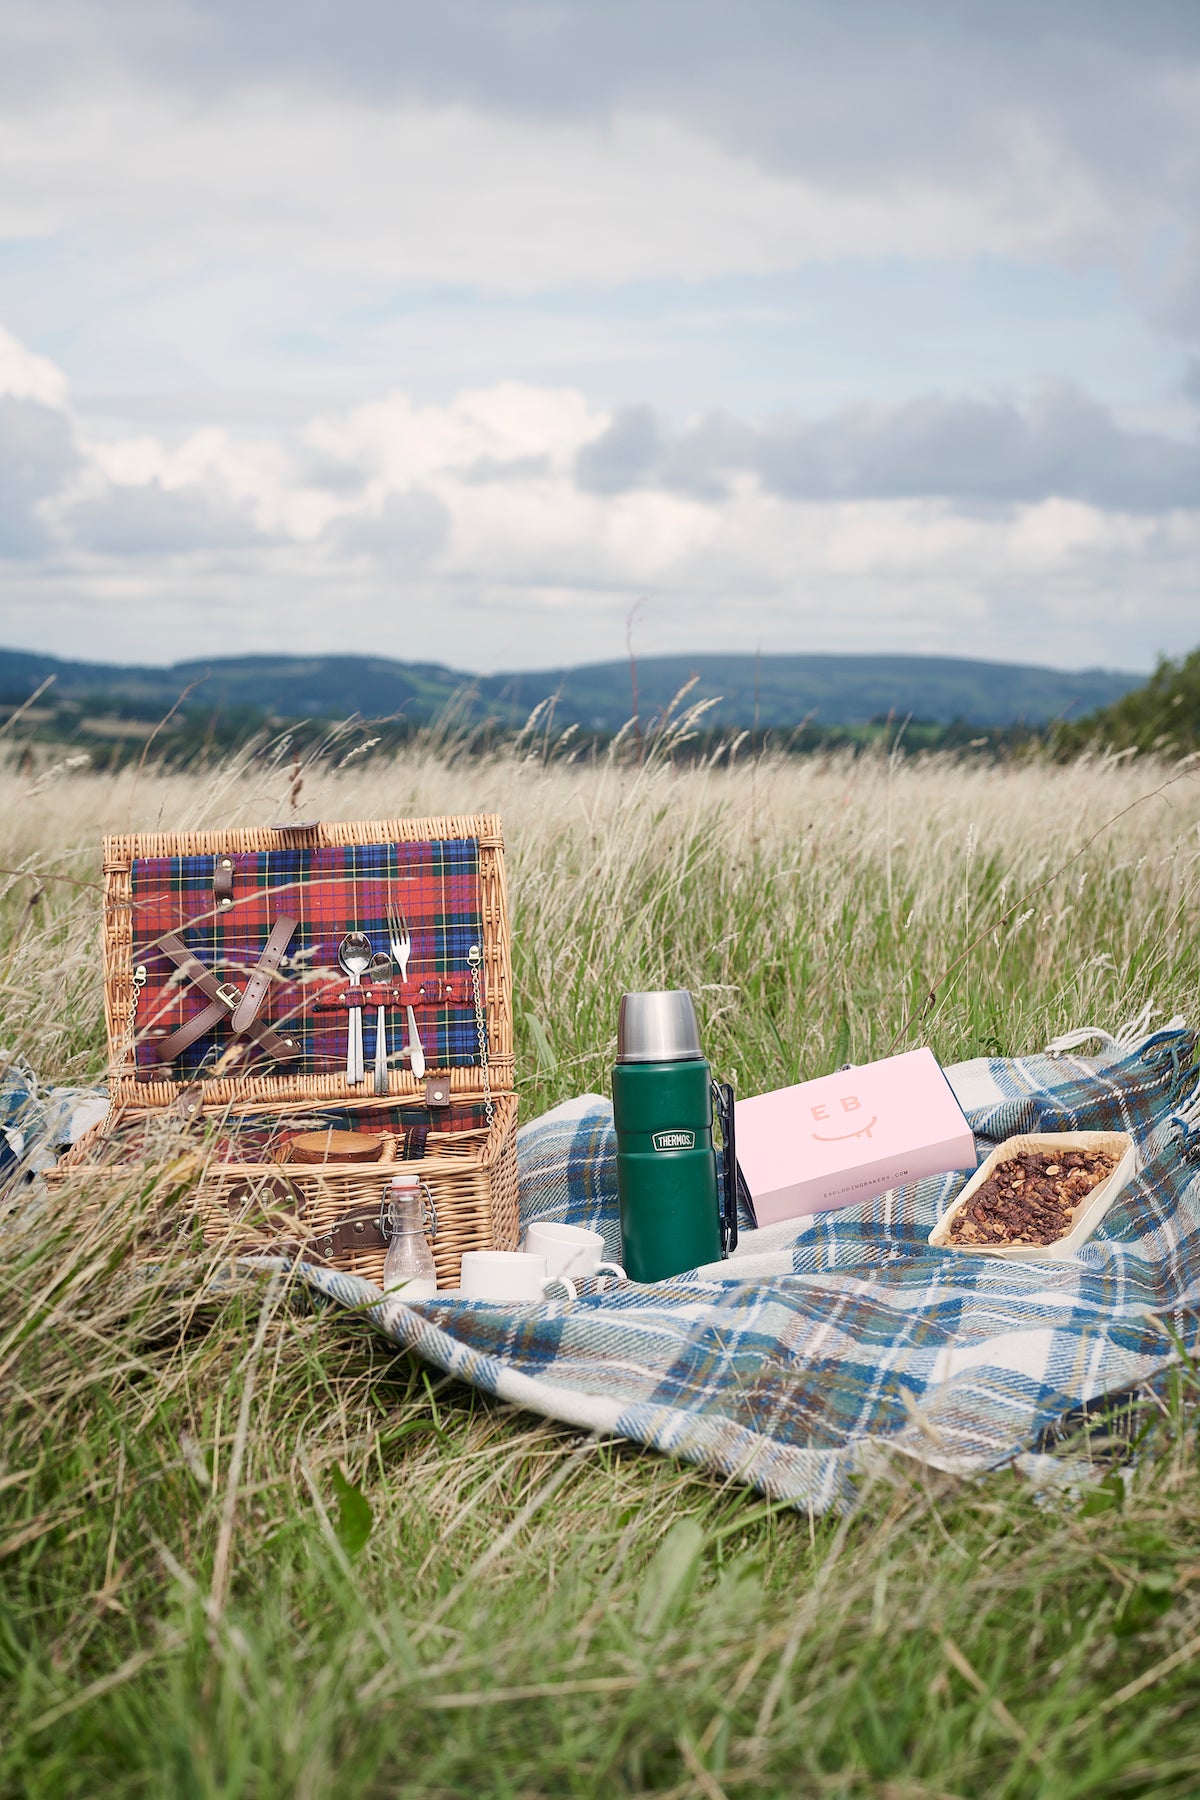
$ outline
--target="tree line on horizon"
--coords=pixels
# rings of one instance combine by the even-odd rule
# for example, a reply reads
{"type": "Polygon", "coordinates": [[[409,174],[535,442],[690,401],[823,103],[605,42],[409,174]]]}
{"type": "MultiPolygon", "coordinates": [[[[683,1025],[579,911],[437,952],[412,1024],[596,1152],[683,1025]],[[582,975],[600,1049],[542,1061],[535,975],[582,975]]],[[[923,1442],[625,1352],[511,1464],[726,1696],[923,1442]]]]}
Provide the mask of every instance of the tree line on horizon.
{"type": "Polygon", "coordinates": [[[1175,661],[1162,655],[1148,681],[1104,708],[1080,720],[1056,722],[1047,735],[1049,748],[1056,759],[1067,760],[1094,746],[1113,752],[1128,751],[1177,758],[1200,751],[1200,647],[1175,661]]]}
{"type": "Polygon", "coordinates": [[[102,694],[56,704],[52,690],[9,702],[9,716],[0,728],[30,761],[36,742],[84,752],[91,767],[116,768],[149,754],[175,768],[210,762],[257,743],[268,753],[286,739],[288,750],[308,751],[326,739],[346,751],[392,753],[415,740],[437,742],[462,754],[477,754],[523,738],[544,753],[576,757],[605,753],[617,739],[634,757],[669,744],[673,759],[708,757],[735,744],[738,755],[753,754],[769,746],[792,754],[880,748],[902,754],[943,751],[998,757],[1042,754],[1066,762],[1087,751],[1132,752],[1177,758],[1200,751],[1200,650],[1175,659],[1163,656],[1146,682],[1078,720],[1056,720],[1047,725],[982,726],[960,719],[945,723],[895,711],[855,724],[822,724],[810,717],[791,729],[714,727],[705,723],[702,706],[682,730],[679,711],[632,720],[618,732],[555,723],[553,702],[542,702],[530,727],[516,728],[508,720],[478,714],[466,689],[431,721],[398,716],[335,722],[331,717],[283,718],[250,704],[182,705],[165,719],[148,706],[102,694]]]}

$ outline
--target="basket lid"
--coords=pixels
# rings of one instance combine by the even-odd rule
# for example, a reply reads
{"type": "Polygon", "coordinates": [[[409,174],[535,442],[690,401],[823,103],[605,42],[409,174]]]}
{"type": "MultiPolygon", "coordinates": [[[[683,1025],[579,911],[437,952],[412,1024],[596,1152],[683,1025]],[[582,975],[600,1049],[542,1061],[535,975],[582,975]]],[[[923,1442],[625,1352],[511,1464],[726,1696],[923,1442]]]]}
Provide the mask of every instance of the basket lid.
{"type": "Polygon", "coordinates": [[[166,1106],[199,1083],[207,1103],[364,1100],[372,1094],[377,1005],[383,1003],[391,1097],[424,1098],[430,1081],[453,1094],[478,1093],[484,1081],[497,1094],[513,1085],[512,981],[501,824],[496,815],[480,814],[359,823],[298,822],[254,829],[117,836],[104,840],[105,913],[103,947],[111,1093],[116,1105],[166,1106]],[[365,1080],[354,1085],[346,1080],[350,982],[338,963],[338,945],[351,932],[361,933],[376,954],[398,950],[389,979],[364,975],[365,1080]],[[413,1025],[426,1068],[414,1074],[413,1025]]]}

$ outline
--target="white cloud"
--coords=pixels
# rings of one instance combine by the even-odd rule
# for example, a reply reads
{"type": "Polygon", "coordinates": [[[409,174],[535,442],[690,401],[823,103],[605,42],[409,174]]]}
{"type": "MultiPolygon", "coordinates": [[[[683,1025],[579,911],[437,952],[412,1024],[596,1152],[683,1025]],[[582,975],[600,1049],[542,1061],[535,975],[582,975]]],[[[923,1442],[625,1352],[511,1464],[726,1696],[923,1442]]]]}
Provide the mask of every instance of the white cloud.
{"type": "Polygon", "coordinates": [[[712,493],[649,485],[593,492],[578,483],[579,455],[609,432],[616,416],[576,391],[506,383],[463,391],[444,405],[419,404],[407,393],[317,416],[271,438],[204,429],[171,444],[151,434],[76,434],[60,373],[8,341],[8,364],[59,402],[17,399],[24,487],[0,469],[0,508],[23,572],[0,580],[6,640],[91,656],[171,658],[182,641],[201,654],[265,648],[328,649],[342,616],[368,617],[376,652],[477,668],[535,666],[619,654],[629,608],[646,597],[645,651],[714,648],[886,648],[970,653],[1072,664],[1144,665],[1147,646],[1186,649],[1195,635],[1194,592],[1200,565],[1200,510],[1136,514],[1050,493],[999,507],[969,509],[940,493],[794,496],[746,465],[712,493]]]}
{"type": "Polygon", "coordinates": [[[803,261],[847,256],[966,257],[982,254],[1072,254],[1115,228],[1111,206],[1083,163],[1026,122],[1013,126],[1006,152],[986,171],[903,174],[850,186],[795,172],[779,173],[668,116],[631,112],[567,123],[496,116],[458,106],[386,105],[271,89],[184,99],[130,84],[0,113],[0,236],[38,240],[80,231],[105,242],[106,254],[171,281],[227,258],[243,269],[280,264],[326,291],[337,286],[339,268],[360,283],[453,283],[523,293],[587,283],[608,286],[662,278],[692,280],[789,268],[803,261]]]}
{"type": "Polygon", "coordinates": [[[646,595],[646,648],[874,646],[1144,664],[1195,641],[1200,456],[1183,345],[1200,320],[1200,22],[1187,7],[977,8],[953,24],[946,10],[751,0],[737,8],[658,0],[630,10],[594,0],[347,1],[296,8],[277,0],[0,0],[0,234],[8,325],[70,361],[77,410],[62,370],[0,329],[0,598],[3,635],[87,652],[158,655],[252,647],[324,650],[344,608],[363,611],[387,652],[516,665],[620,653],[628,608],[646,595]]]}
{"type": "Polygon", "coordinates": [[[336,548],[350,557],[365,556],[374,560],[384,572],[402,571],[407,575],[424,568],[446,543],[450,520],[447,508],[432,494],[418,490],[390,493],[375,512],[349,514],[339,521],[331,535],[336,548]]]}
{"type": "Polygon", "coordinates": [[[650,486],[717,499],[736,471],[754,471],[771,490],[794,499],[943,496],[965,506],[1003,505],[1061,495],[1112,509],[1158,513],[1200,505],[1200,443],[1195,436],[1129,428],[1077,387],[1059,383],[1040,388],[1023,408],[1004,400],[921,395],[898,406],[851,406],[815,421],[785,415],[758,422],[713,413],[673,434],[648,406],[623,409],[579,453],[575,471],[581,486],[602,495],[650,486]]]}
{"type": "MultiPolygon", "coordinates": [[[[65,495],[64,517],[69,519],[74,504],[94,501],[98,490],[135,492],[155,488],[165,496],[191,496],[193,505],[205,494],[214,512],[228,518],[242,514],[248,527],[265,536],[281,536],[303,541],[318,536],[338,510],[336,500],[304,480],[290,448],[271,439],[239,437],[219,428],[205,428],[171,446],[152,436],[102,438],[91,432],[81,439],[91,467],[65,495]]],[[[203,533],[197,527],[197,546],[203,548],[203,533]]]]}
{"type": "Polygon", "coordinates": [[[471,466],[483,458],[502,463],[532,456],[548,456],[560,473],[568,473],[580,443],[597,428],[597,413],[577,390],[536,388],[510,381],[487,388],[466,390],[442,405],[419,405],[403,393],[316,419],[303,431],[304,442],[316,452],[364,471],[369,477],[393,487],[471,466]]]}
{"type": "Polygon", "coordinates": [[[35,354],[0,325],[0,395],[16,400],[30,400],[48,408],[64,409],[67,401],[68,386],[65,374],[47,359],[35,354]]]}
{"type": "Polygon", "coordinates": [[[173,558],[211,557],[214,552],[251,548],[262,540],[250,514],[235,504],[221,484],[193,483],[167,487],[157,478],[137,483],[105,483],[59,511],[59,522],[65,526],[72,548],[119,561],[150,559],[166,564],[173,558]]]}

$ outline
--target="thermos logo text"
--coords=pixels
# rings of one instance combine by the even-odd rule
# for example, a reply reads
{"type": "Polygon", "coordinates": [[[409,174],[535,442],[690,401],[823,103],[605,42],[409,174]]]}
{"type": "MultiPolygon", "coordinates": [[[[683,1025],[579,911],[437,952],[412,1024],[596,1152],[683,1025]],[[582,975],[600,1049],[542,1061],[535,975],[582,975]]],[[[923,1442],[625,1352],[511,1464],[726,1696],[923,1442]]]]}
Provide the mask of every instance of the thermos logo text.
{"type": "Polygon", "coordinates": [[[653,1134],[652,1141],[656,1151],[690,1150],[695,1148],[695,1134],[693,1130],[683,1129],[682,1130],[662,1131],[653,1134]]]}

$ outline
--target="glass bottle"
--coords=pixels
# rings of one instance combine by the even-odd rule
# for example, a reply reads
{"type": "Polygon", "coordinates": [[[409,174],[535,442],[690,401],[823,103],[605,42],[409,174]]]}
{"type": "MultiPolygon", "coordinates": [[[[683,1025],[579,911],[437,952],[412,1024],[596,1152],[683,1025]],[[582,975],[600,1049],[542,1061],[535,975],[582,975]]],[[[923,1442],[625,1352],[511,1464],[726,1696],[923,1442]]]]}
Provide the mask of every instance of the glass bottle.
{"type": "Polygon", "coordinates": [[[436,1234],[436,1216],[428,1188],[416,1175],[399,1174],[392,1177],[384,1204],[385,1223],[390,1239],[383,1270],[383,1288],[390,1301],[412,1302],[433,1297],[437,1290],[436,1267],[425,1234],[425,1202],[428,1197],[431,1229],[436,1234]]]}

